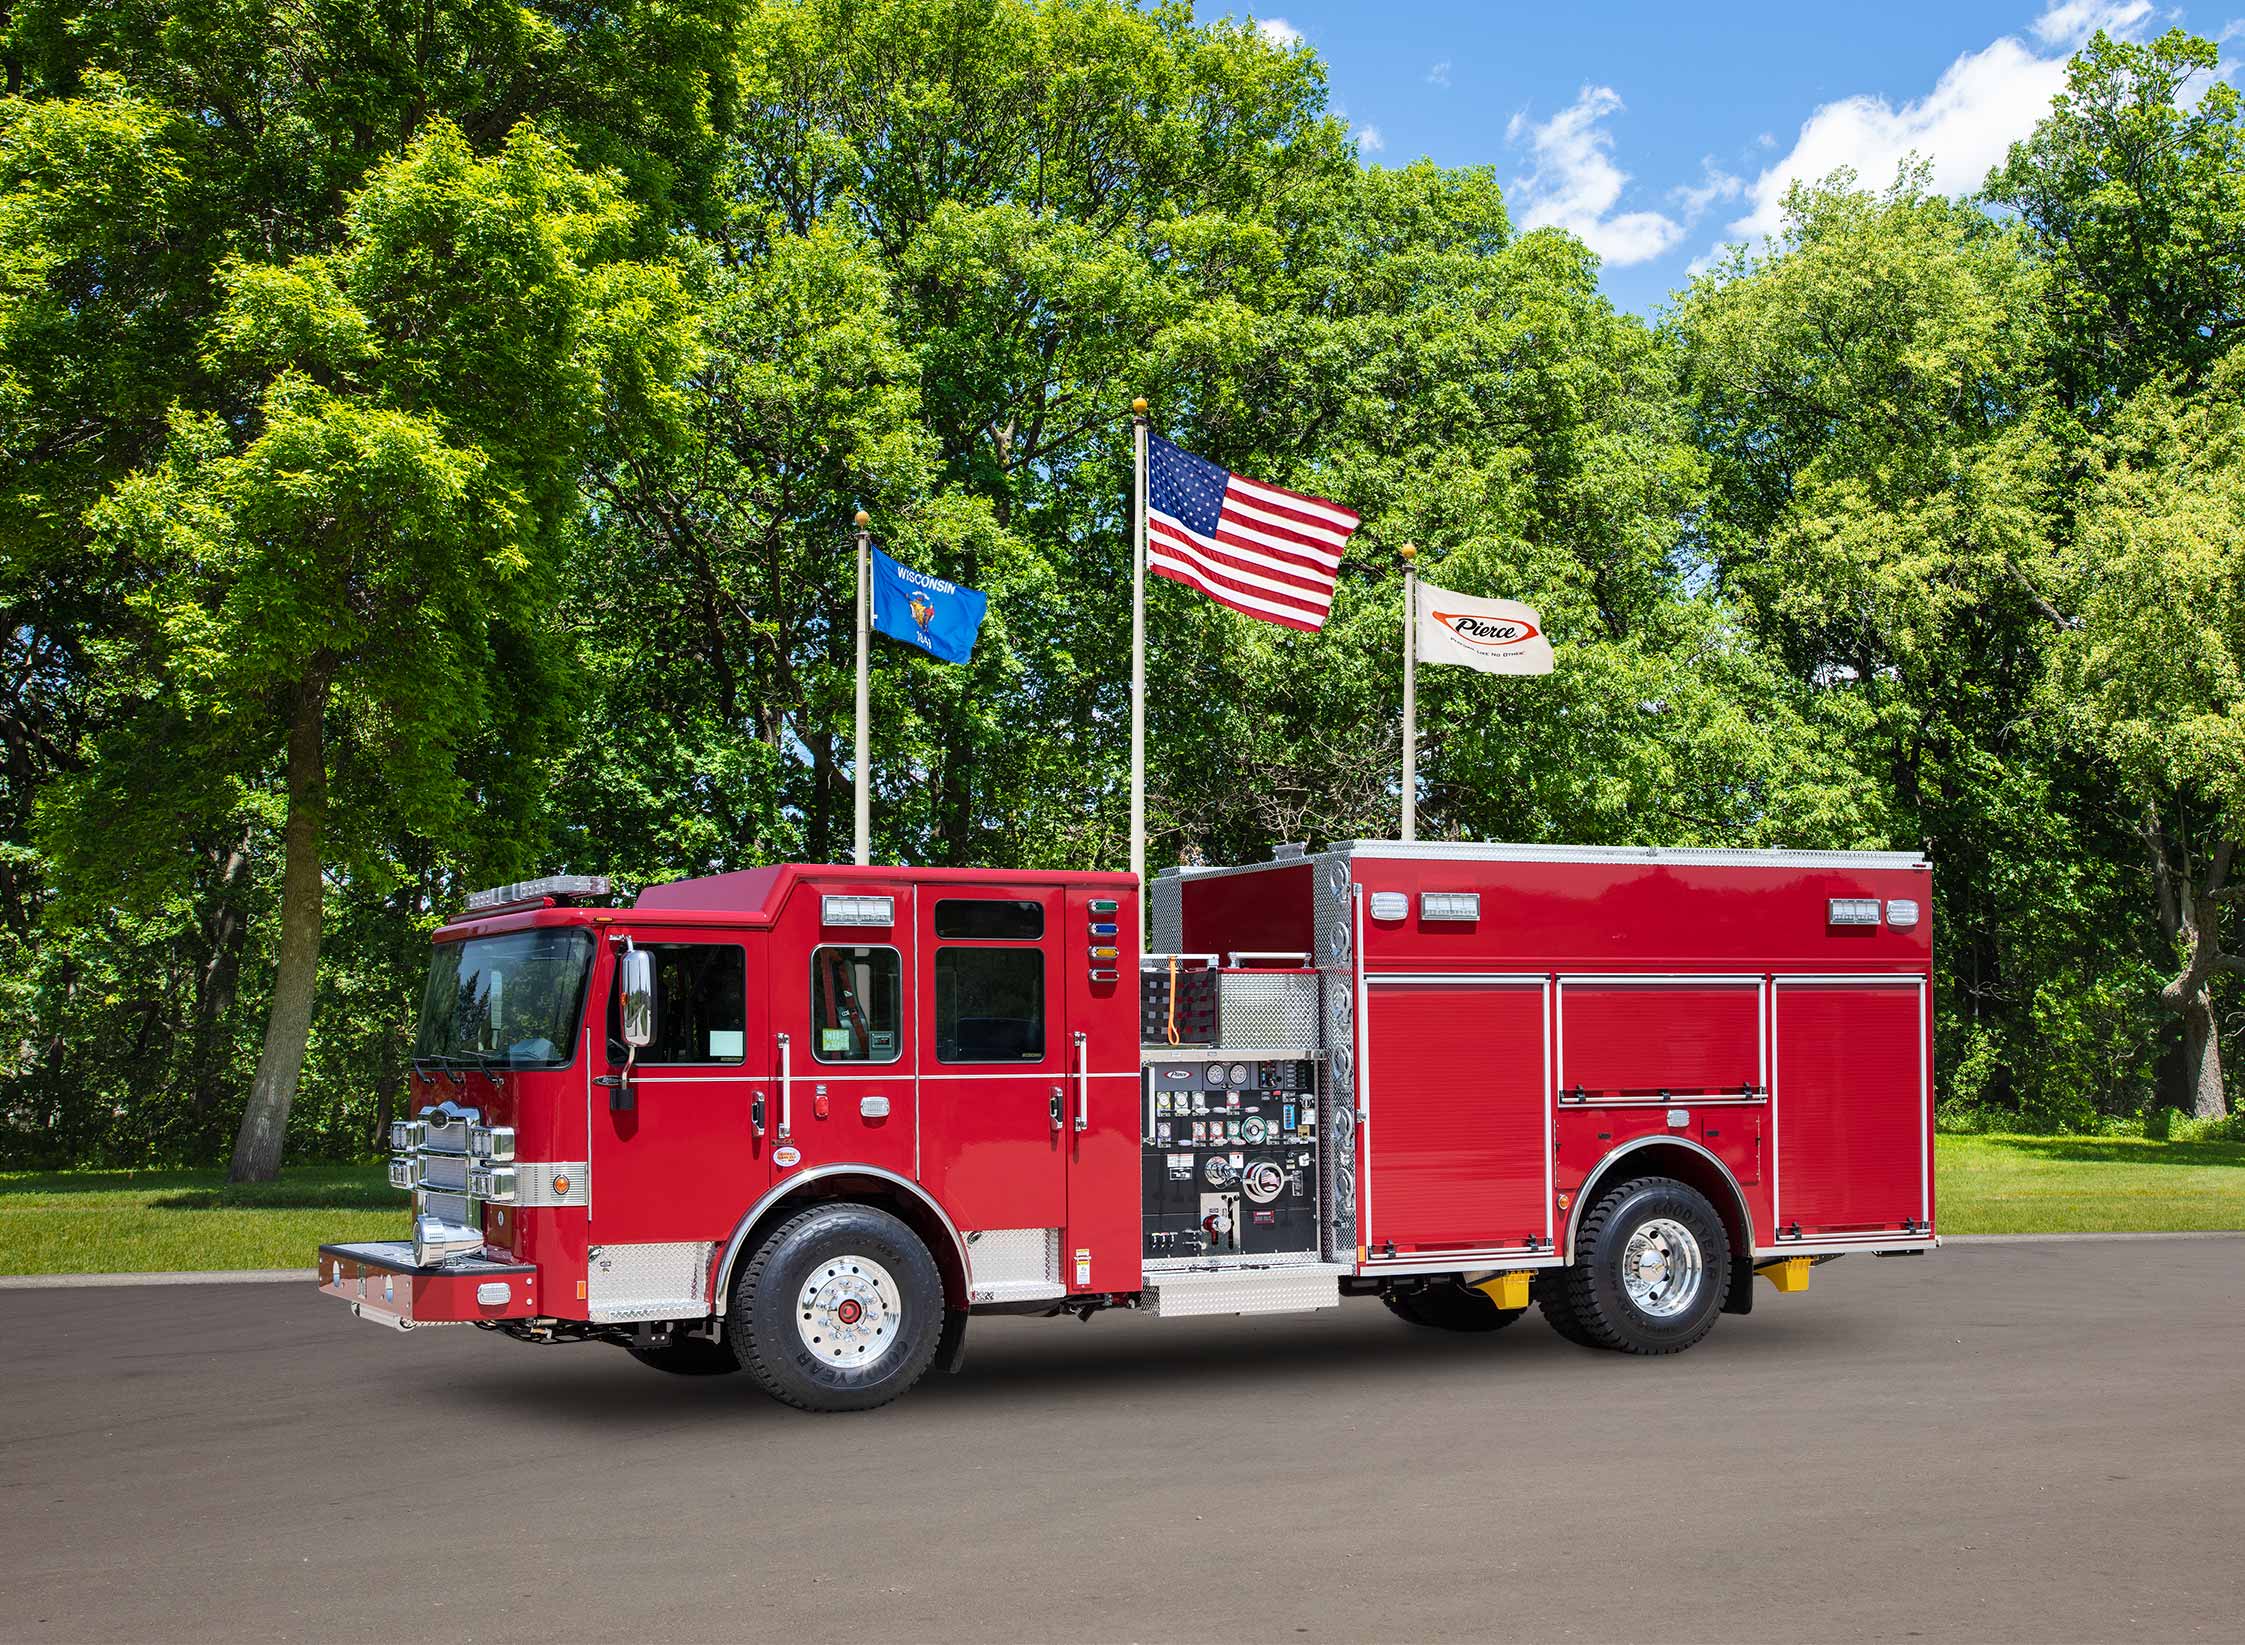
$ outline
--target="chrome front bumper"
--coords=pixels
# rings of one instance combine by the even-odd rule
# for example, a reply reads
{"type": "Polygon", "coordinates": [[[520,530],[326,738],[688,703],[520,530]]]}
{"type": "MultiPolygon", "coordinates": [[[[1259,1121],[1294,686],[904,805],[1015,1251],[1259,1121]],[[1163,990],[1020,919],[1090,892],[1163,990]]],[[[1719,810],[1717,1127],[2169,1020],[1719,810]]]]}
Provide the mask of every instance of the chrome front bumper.
{"type": "Polygon", "coordinates": [[[407,1240],[321,1246],[318,1275],[321,1292],[349,1303],[354,1316],[405,1331],[428,1325],[528,1318],[540,1313],[536,1300],[537,1271],[533,1265],[465,1255],[432,1266],[414,1262],[414,1245],[407,1240]]]}

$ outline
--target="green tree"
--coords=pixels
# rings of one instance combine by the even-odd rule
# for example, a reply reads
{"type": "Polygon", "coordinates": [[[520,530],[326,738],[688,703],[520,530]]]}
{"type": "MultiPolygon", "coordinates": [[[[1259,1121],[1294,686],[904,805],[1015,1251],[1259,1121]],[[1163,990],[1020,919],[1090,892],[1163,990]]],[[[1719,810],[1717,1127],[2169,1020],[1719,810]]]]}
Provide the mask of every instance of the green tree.
{"type": "Polygon", "coordinates": [[[2073,544],[2061,563],[2062,593],[2077,615],[2058,646],[2050,703],[2079,755],[2114,767],[2140,812],[2162,934],[2174,963],[2159,996],[2183,1028],[2185,1082],[2193,1114],[2210,1119],[2226,1112],[2217,988],[2245,970],[2236,939],[2245,884],[2234,877],[2245,832],[2245,357],[2232,353],[2213,367],[2200,394],[2186,395],[2164,380],[2148,382],[2116,410],[2094,457],[2073,544]]]}
{"type": "MultiPolygon", "coordinates": [[[[344,246],[277,265],[235,264],[210,347],[272,375],[253,420],[239,429],[212,415],[178,414],[162,464],[121,484],[94,511],[99,538],[132,563],[142,584],[130,594],[160,689],[149,709],[216,748],[253,749],[268,729],[282,738],[286,803],[278,960],[261,1054],[235,1151],[234,1176],[263,1180],[276,1172],[307,1043],[316,987],[334,778],[347,766],[357,819],[377,805],[391,827],[456,838],[477,826],[507,849],[505,824],[520,825],[548,742],[560,538],[574,514],[576,462],[598,401],[604,312],[625,296],[664,298],[661,272],[611,261],[632,215],[612,182],[575,171],[563,150],[524,127],[490,161],[477,158],[456,128],[435,121],[353,199],[344,246]],[[506,758],[484,763],[472,790],[462,761],[493,728],[504,728],[506,758]]],[[[92,804],[58,815],[57,827],[85,828],[92,804]]]]}

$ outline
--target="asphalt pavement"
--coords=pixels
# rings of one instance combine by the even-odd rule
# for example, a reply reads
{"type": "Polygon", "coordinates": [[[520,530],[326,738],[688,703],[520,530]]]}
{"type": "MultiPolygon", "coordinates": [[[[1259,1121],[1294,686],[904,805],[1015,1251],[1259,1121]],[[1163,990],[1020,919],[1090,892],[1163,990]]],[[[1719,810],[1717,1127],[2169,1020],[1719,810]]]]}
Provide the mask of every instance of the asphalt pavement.
{"type": "Polygon", "coordinates": [[[1820,1266],[1806,1295],[1771,1293],[1682,1357],[1641,1361],[1566,1346],[1533,1316],[1491,1338],[1415,1330],[1366,1299],[1318,1315],[1173,1321],[1133,1317],[976,1321],[966,1367],[871,1415],[810,1417],[770,1404],[742,1379],[674,1380],[601,1346],[533,1348],[461,1327],[402,1335],[357,1321],[308,1284],[0,1292],[0,1639],[13,1640],[1433,1640],[2235,1640],[2245,1611],[2245,1239],[1981,1246],[1820,1266]]]}

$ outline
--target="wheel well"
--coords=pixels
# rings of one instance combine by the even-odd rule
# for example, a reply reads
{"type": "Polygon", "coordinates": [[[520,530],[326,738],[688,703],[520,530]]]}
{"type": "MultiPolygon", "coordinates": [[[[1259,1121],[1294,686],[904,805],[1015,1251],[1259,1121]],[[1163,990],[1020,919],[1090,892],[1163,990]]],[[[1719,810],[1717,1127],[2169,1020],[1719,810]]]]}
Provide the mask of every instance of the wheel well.
{"type": "Polygon", "coordinates": [[[927,1201],[882,1177],[845,1170],[814,1178],[807,1177],[753,1212],[721,1255],[713,1300],[717,1313],[728,1309],[734,1274],[775,1226],[815,1204],[840,1201],[874,1206],[898,1217],[926,1244],[942,1275],[947,1306],[958,1311],[967,1307],[967,1277],[959,1253],[957,1235],[927,1201]]]}
{"type": "Polygon", "coordinates": [[[1618,1149],[1595,1169],[1577,1193],[1567,1229],[1567,1258],[1574,1261],[1574,1232],[1581,1218],[1613,1184],[1642,1176],[1663,1176],[1680,1181],[1700,1192],[1712,1205],[1723,1222],[1734,1256],[1750,1256],[1753,1248],[1750,1216],[1741,1192],[1725,1167],[1710,1155],[1672,1140],[1663,1139],[1618,1149]]]}

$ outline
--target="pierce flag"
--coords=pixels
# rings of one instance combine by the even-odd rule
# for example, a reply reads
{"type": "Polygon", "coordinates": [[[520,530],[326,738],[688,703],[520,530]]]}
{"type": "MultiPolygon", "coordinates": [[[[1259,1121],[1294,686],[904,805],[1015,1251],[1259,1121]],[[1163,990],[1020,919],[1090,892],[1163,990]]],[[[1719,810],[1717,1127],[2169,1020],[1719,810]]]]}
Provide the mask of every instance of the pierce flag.
{"type": "Polygon", "coordinates": [[[1417,655],[1423,662],[1456,664],[1487,673],[1537,675],[1553,672],[1553,653],[1536,610],[1516,601],[1468,597],[1420,580],[1417,585],[1417,655]]]}
{"type": "Polygon", "coordinates": [[[905,567],[877,547],[870,549],[872,602],[871,625],[874,630],[922,649],[944,661],[963,664],[969,661],[987,608],[985,593],[905,567]]]}

